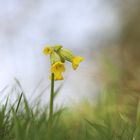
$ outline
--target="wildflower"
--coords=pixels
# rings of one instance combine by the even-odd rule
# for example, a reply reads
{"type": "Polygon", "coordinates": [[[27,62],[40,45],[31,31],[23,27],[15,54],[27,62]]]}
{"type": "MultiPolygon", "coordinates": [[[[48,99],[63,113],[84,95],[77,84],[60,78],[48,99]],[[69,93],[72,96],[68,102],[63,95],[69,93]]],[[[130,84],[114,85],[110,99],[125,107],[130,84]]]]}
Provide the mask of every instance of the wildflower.
{"type": "Polygon", "coordinates": [[[59,61],[57,62],[55,62],[51,67],[51,72],[54,73],[54,80],[63,80],[64,79],[62,74],[65,70],[65,68],[64,63],[63,63],[59,61]]]}
{"type": "Polygon", "coordinates": [[[44,49],[43,51],[45,55],[51,54],[53,52],[53,48],[49,45],[47,45],[44,49]]]}
{"type": "MultiPolygon", "coordinates": [[[[55,81],[59,80],[63,80],[64,78],[62,74],[62,73],[57,74],[59,75],[54,74],[54,79],[55,81]]],[[[50,78],[51,80],[51,75],[50,78]]]]}
{"type": "Polygon", "coordinates": [[[61,73],[65,71],[65,68],[64,63],[63,63],[59,61],[57,62],[55,62],[51,67],[51,72],[55,74],[57,76],[61,74],[61,73]]]}
{"type": "Polygon", "coordinates": [[[64,78],[62,74],[63,74],[64,71],[65,73],[65,60],[66,60],[72,63],[72,66],[75,71],[79,65],[79,63],[83,61],[83,58],[82,57],[73,55],[73,53],[69,50],[62,47],[64,46],[60,45],[57,45],[53,46],[47,45],[44,49],[44,54],[47,55],[49,54],[50,55],[51,67],[50,69],[51,73],[51,78],[50,76],[51,81],[51,85],[50,100],[50,104],[49,108],[50,106],[49,115],[49,131],[50,129],[49,133],[49,137],[50,137],[52,132],[51,131],[52,126],[53,122],[53,110],[54,94],[54,80],[63,80],[64,78]]]}
{"type": "Polygon", "coordinates": [[[72,63],[72,67],[75,71],[77,69],[81,61],[82,63],[83,59],[81,56],[76,56],[68,49],[63,48],[63,46],[61,45],[57,45],[53,46],[47,45],[44,49],[44,54],[46,55],[50,54],[51,67],[50,72],[54,74],[54,80],[62,80],[64,79],[62,74],[63,74],[64,71],[65,73],[65,60],[70,62],[72,63]]]}
{"type": "Polygon", "coordinates": [[[83,58],[79,56],[75,56],[77,57],[73,57],[72,62],[72,66],[75,71],[79,65],[79,63],[83,61],[83,58]]]}
{"type": "Polygon", "coordinates": [[[67,49],[61,48],[58,52],[61,57],[66,60],[72,63],[72,67],[75,71],[77,69],[80,63],[81,61],[82,63],[83,59],[81,56],[74,56],[72,52],[71,51],[67,49]]]}
{"type": "Polygon", "coordinates": [[[63,62],[62,62],[60,57],[56,52],[52,52],[50,56],[51,61],[52,65],[51,68],[51,72],[54,73],[54,79],[57,80],[63,80],[63,75],[62,74],[65,70],[65,66],[63,62]]]}

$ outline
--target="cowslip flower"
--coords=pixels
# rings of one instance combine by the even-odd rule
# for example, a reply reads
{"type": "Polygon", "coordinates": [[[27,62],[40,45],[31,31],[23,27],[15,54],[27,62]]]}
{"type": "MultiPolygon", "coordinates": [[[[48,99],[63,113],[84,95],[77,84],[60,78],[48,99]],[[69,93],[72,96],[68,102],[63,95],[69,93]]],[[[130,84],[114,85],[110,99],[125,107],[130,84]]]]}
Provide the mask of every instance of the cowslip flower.
{"type": "Polygon", "coordinates": [[[46,45],[46,46],[43,51],[45,55],[48,55],[52,53],[53,51],[53,49],[50,45],[46,45]]]}
{"type": "Polygon", "coordinates": [[[75,56],[77,57],[73,57],[72,60],[72,66],[74,70],[76,70],[81,62],[83,61],[83,58],[80,56],[75,56]]]}
{"type": "Polygon", "coordinates": [[[54,51],[50,54],[51,66],[51,70],[50,68],[51,73],[54,73],[54,80],[63,80],[63,76],[62,73],[65,72],[65,66],[63,62],[61,62],[61,59],[59,55],[54,51]]]}
{"type": "Polygon", "coordinates": [[[84,60],[83,57],[79,56],[76,56],[68,49],[62,47],[64,46],[60,45],[54,45],[56,46],[47,45],[44,49],[44,54],[47,55],[49,54],[50,55],[51,67],[50,71],[54,74],[54,80],[62,80],[64,79],[63,74],[65,71],[65,61],[67,61],[71,62],[72,66],[73,69],[76,70],[81,62],[84,60]]]}
{"type": "Polygon", "coordinates": [[[81,56],[76,56],[69,50],[62,47],[64,46],[60,45],[56,45],[54,46],[48,45],[47,44],[43,51],[45,55],[50,55],[51,67],[50,69],[51,73],[51,82],[50,99],[50,104],[49,108],[50,106],[49,115],[49,131],[50,129],[49,134],[49,139],[51,136],[51,132],[52,134],[51,130],[53,121],[53,110],[54,94],[54,80],[62,80],[64,79],[63,74],[65,71],[65,61],[68,61],[72,63],[72,66],[74,70],[76,70],[80,63],[81,61],[82,63],[83,59],[81,56]]]}
{"type": "Polygon", "coordinates": [[[54,64],[52,64],[51,68],[51,72],[54,73],[54,79],[57,80],[63,80],[64,79],[62,73],[65,72],[65,67],[64,63],[63,63],[59,61],[55,62],[54,64]]]}
{"type": "MultiPolygon", "coordinates": [[[[60,80],[64,80],[64,78],[62,74],[61,73],[58,75],[54,75],[54,79],[55,81],[60,80]]],[[[50,78],[51,80],[51,77],[50,78]]]]}
{"type": "Polygon", "coordinates": [[[77,56],[73,55],[73,54],[70,50],[63,48],[61,48],[58,52],[61,57],[66,60],[72,63],[72,67],[75,71],[77,69],[80,63],[84,60],[83,57],[79,56],[77,56]]]}

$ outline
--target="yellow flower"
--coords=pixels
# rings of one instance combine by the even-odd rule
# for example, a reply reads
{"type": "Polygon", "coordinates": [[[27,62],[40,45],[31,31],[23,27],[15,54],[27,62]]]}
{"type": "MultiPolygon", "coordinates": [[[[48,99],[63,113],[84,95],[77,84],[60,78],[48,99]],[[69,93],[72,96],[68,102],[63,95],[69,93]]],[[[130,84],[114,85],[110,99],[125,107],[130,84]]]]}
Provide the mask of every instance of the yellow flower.
{"type": "Polygon", "coordinates": [[[65,70],[65,66],[64,63],[60,62],[62,61],[58,61],[54,63],[51,68],[51,72],[54,73],[54,79],[57,80],[63,80],[63,77],[62,72],[66,71],[65,70]]]}
{"type": "Polygon", "coordinates": [[[79,63],[83,61],[83,58],[79,56],[75,56],[69,49],[62,48],[61,47],[58,51],[59,56],[65,60],[66,60],[72,63],[72,66],[75,71],[79,65],[79,63]]]}
{"type": "Polygon", "coordinates": [[[55,74],[54,76],[54,80],[63,80],[64,79],[62,74],[56,76],[55,74]]]}
{"type": "Polygon", "coordinates": [[[54,76],[54,80],[61,80],[65,79],[63,77],[63,73],[65,70],[65,62],[68,61],[72,63],[72,67],[75,71],[77,69],[81,61],[82,62],[84,59],[80,56],[75,56],[71,50],[65,48],[64,49],[62,45],[56,45],[50,46],[52,45],[46,45],[46,47],[44,49],[44,54],[46,55],[50,54],[51,69],[50,70],[52,74],[53,72],[54,76]]]}
{"type": "Polygon", "coordinates": [[[63,63],[59,61],[58,61],[54,63],[51,68],[51,72],[54,73],[61,73],[65,71],[65,68],[64,63],[63,63]]]}
{"type": "Polygon", "coordinates": [[[73,58],[72,61],[72,66],[75,71],[79,65],[79,63],[83,61],[85,59],[81,58],[83,57],[77,56],[73,58]]]}
{"type": "Polygon", "coordinates": [[[51,54],[53,51],[52,47],[49,45],[47,45],[44,49],[43,51],[45,55],[51,54]]]}
{"type": "MultiPolygon", "coordinates": [[[[63,80],[64,79],[62,73],[61,73],[58,75],[54,74],[54,80],[63,80]]],[[[51,80],[51,77],[50,78],[51,80]]]]}

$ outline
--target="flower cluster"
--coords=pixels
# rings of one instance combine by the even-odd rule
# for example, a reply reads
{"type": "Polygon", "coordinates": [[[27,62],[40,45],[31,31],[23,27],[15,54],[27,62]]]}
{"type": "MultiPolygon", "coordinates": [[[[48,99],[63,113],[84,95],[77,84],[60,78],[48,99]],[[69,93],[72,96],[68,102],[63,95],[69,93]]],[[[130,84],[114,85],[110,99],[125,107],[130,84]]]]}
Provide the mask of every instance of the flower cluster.
{"type": "Polygon", "coordinates": [[[49,45],[45,45],[47,46],[44,49],[44,54],[46,55],[50,55],[51,67],[51,73],[54,73],[54,80],[62,80],[64,79],[62,73],[65,72],[65,61],[68,61],[72,63],[72,67],[75,71],[78,68],[79,64],[79,63],[83,61],[83,58],[81,56],[77,56],[73,55],[73,53],[69,50],[62,47],[64,46],[58,45],[53,46],[49,45]]]}

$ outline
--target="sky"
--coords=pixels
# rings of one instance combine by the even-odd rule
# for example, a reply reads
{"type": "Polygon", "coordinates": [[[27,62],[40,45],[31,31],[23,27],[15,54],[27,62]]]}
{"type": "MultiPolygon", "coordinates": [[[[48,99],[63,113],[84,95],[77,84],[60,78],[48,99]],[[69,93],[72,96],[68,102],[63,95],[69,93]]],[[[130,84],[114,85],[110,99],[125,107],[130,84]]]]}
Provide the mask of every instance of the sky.
{"type": "MultiPolygon", "coordinates": [[[[66,74],[66,80],[60,95],[58,99],[58,103],[64,103],[69,104],[69,99],[74,100],[78,100],[82,98],[90,98],[90,95],[86,94],[87,90],[92,89],[92,92],[97,92],[98,88],[96,82],[90,81],[90,76],[87,70],[91,64],[96,64],[96,66],[93,66],[93,72],[99,71],[98,70],[97,66],[96,62],[90,62],[88,59],[87,49],[91,47],[96,48],[100,46],[100,44],[113,38],[117,37],[121,27],[120,25],[118,12],[108,3],[104,1],[100,0],[37,0],[39,1],[31,0],[1,0],[0,9],[0,65],[1,69],[0,74],[0,91],[6,86],[13,86],[14,78],[16,78],[20,81],[23,88],[28,97],[32,96],[33,89],[37,86],[40,81],[42,82],[40,89],[42,89],[49,85],[49,61],[47,57],[43,55],[42,50],[46,44],[61,44],[65,47],[71,49],[75,52],[84,56],[85,60],[77,72],[77,73],[72,71],[68,65],[68,71],[66,74]],[[83,78],[84,76],[85,78],[84,82],[79,83],[83,78]],[[77,88],[79,86],[82,88],[77,88]],[[77,94],[79,92],[82,94],[77,94]]],[[[48,89],[46,93],[48,96],[48,89]]]]}

